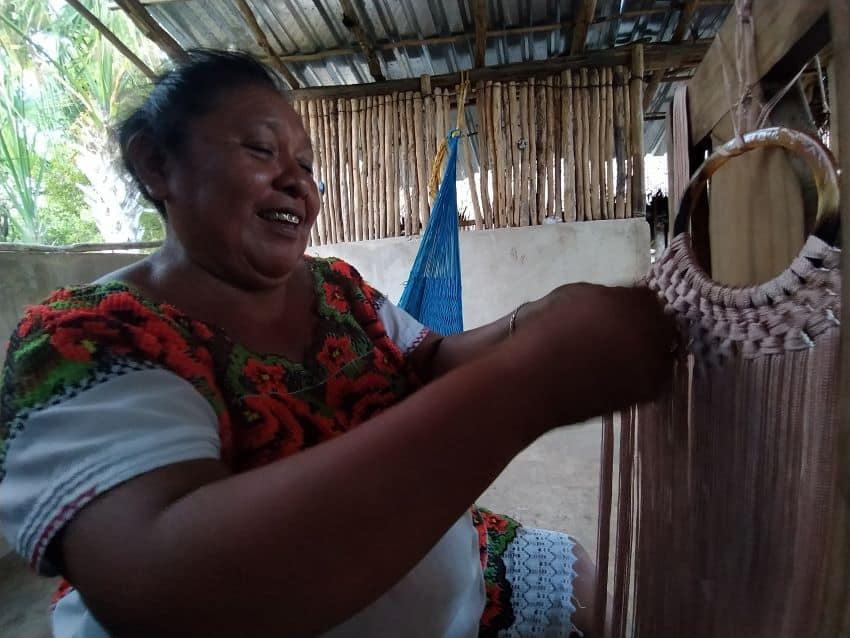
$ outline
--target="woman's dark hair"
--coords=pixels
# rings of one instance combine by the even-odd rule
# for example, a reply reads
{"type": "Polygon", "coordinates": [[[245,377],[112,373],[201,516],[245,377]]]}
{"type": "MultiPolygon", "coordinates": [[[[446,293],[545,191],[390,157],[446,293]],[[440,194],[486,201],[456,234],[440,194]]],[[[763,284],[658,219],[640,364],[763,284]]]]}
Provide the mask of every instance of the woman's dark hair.
{"type": "Polygon", "coordinates": [[[141,105],[128,115],[116,128],[117,139],[123,163],[144,196],[151,201],[160,213],[165,217],[165,209],[163,203],[151,197],[129,160],[128,148],[134,137],[140,134],[147,134],[159,149],[166,151],[176,151],[182,142],[188,123],[193,119],[210,111],[222,93],[230,89],[248,86],[267,86],[282,93],[282,89],[271,70],[247,53],[199,49],[188,50],[186,57],[154,80],[152,89],[141,105]]]}

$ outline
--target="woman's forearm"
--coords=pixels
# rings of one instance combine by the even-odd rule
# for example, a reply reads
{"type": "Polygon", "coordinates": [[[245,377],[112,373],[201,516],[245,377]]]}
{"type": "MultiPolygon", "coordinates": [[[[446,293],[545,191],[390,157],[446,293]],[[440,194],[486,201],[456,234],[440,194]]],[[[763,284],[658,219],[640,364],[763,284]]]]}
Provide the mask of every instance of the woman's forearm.
{"type": "Polygon", "coordinates": [[[126,502],[143,500],[153,489],[146,484],[142,493],[134,493],[133,482],[112,491],[80,512],[65,543],[65,558],[70,574],[95,613],[120,635],[196,636],[222,635],[263,636],[276,635],[309,636],[336,625],[378,597],[412,568],[516,454],[552,421],[530,380],[511,381],[514,357],[523,357],[522,347],[507,349],[449,374],[383,414],[342,437],[256,470],[216,480],[182,495],[146,522],[127,509],[126,502]],[[130,573],[133,581],[131,590],[119,595],[130,573]]]}

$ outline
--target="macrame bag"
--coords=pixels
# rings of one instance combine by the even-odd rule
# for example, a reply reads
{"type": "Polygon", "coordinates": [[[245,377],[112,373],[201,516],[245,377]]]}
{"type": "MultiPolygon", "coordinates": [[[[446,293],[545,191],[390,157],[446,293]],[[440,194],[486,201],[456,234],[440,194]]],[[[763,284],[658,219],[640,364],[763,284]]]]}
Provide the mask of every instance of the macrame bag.
{"type": "MultiPolygon", "coordinates": [[[[615,537],[613,603],[608,621],[610,635],[649,638],[788,638],[814,635],[825,594],[830,524],[835,496],[840,314],[840,250],[833,245],[838,236],[838,192],[835,160],[817,139],[782,127],[753,132],[719,149],[694,176],[682,204],[671,246],[652,268],[645,284],[657,293],[679,325],[681,342],[671,384],[662,397],[620,415],[619,500],[613,523],[615,537]],[[813,170],[820,195],[818,227],[789,267],[771,282],[747,288],[733,288],[713,282],[699,265],[687,230],[692,204],[711,174],[730,157],[760,146],[780,146],[805,156],[813,170]]],[[[599,558],[600,574],[608,563],[608,530],[611,523],[612,448],[613,422],[609,417],[604,426],[599,558]]],[[[601,577],[597,608],[605,610],[606,580],[601,577]]],[[[601,635],[602,613],[598,615],[597,635],[601,635]]]]}

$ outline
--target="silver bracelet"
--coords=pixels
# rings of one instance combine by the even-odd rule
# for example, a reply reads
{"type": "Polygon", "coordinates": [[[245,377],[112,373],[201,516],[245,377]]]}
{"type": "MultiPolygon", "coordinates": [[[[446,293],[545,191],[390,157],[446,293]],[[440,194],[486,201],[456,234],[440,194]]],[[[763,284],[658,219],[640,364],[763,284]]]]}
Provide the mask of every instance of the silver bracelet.
{"type": "Polygon", "coordinates": [[[516,330],[516,325],[517,317],[519,312],[522,308],[531,302],[523,302],[516,307],[512,313],[509,320],[509,338],[513,336],[516,330]]]}

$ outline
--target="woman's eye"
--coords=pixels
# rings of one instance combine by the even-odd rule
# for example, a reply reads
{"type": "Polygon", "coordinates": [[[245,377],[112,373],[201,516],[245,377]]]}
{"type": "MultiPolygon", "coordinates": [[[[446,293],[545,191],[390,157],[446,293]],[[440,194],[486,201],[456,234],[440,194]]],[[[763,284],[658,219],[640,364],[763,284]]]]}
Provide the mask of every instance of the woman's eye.
{"type": "Polygon", "coordinates": [[[274,154],[274,150],[272,148],[257,144],[246,144],[245,146],[250,150],[257,153],[268,156],[272,156],[274,154]]]}
{"type": "Polygon", "coordinates": [[[312,164],[302,163],[301,166],[306,172],[312,175],[313,173],[313,169],[312,164]]]}

